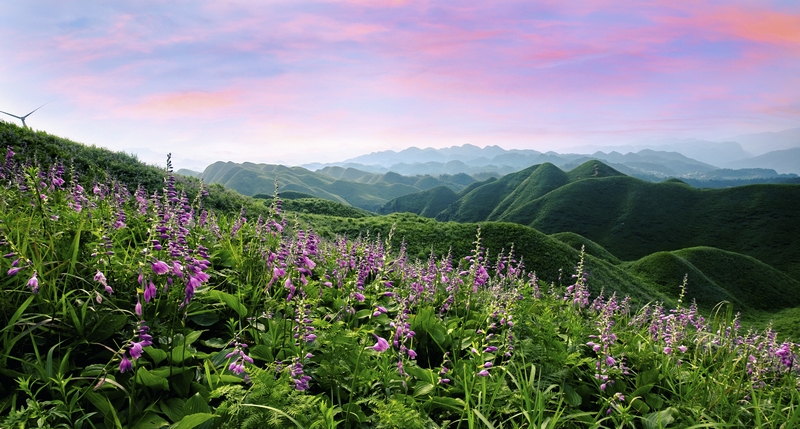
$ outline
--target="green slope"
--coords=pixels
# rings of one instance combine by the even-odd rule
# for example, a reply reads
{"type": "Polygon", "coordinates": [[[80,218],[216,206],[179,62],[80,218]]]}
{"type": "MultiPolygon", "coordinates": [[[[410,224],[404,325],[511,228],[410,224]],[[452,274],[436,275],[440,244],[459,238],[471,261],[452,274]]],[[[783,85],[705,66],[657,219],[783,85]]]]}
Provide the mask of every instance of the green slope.
{"type": "Polygon", "coordinates": [[[458,199],[457,194],[452,190],[443,186],[439,186],[432,189],[402,196],[393,199],[381,206],[377,213],[382,214],[396,213],[405,212],[412,213],[427,217],[432,217],[443,210],[449,205],[458,199]]]}
{"type": "Polygon", "coordinates": [[[562,232],[560,233],[550,234],[551,237],[564,243],[577,250],[584,249],[585,253],[606,261],[614,265],[622,263],[619,259],[600,245],[597,243],[578,234],[570,232],[562,232]]]}
{"type": "Polygon", "coordinates": [[[452,189],[462,190],[464,177],[448,176],[444,178],[435,178],[428,176],[403,176],[396,173],[374,174],[350,168],[328,167],[318,172],[313,172],[301,167],[287,167],[279,165],[244,163],[218,162],[211,165],[203,172],[202,179],[208,183],[219,183],[245,195],[272,194],[276,179],[281,191],[294,191],[350,205],[371,211],[375,211],[388,201],[394,198],[439,186],[446,186],[452,189]]]}
{"type": "Polygon", "coordinates": [[[467,188],[460,198],[435,217],[440,220],[467,222],[494,220],[528,225],[546,233],[573,232],[595,242],[620,259],[635,260],[656,252],[701,246],[710,246],[754,257],[788,274],[795,279],[800,279],[800,185],[754,185],[724,189],[697,189],[677,181],[653,183],[626,176],[598,161],[590,161],[566,173],[546,164],[529,168],[494,181],[479,183],[467,188]]]}
{"type": "MultiPolygon", "coordinates": [[[[312,215],[302,215],[301,219],[314,226],[316,232],[330,236],[341,235],[352,237],[368,233],[372,236],[387,237],[394,224],[395,230],[392,246],[396,251],[405,242],[407,255],[425,260],[432,250],[438,256],[446,255],[451,250],[456,262],[473,251],[478,223],[439,222],[428,218],[406,213],[397,213],[392,215],[355,219],[351,219],[312,215]]],[[[579,251],[564,243],[531,228],[516,224],[499,222],[481,222],[480,226],[483,246],[488,250],[490,260],[494,260],[500,251],[508,252],[513,246],[515,255],[523,260],[527,271],[536,271],[539,278],[547,282],[558,282],[559,275],[565,284],[573,281],[571,277],[580,255],[579,251]]],[[[673,302],[673,298],[655,289],[648,283],[607,261],[587,254],[586,259],[586,269],[589,274],[589,285],[594,294],[601,290],[618,292],[623,295],[629,295],[641,303],[657,299],[673,302]]],[[[675,281],[682,280],[682,274],[675,281]]]]}
{"type": "Polygon", "coordinates": [[[773,310],[800,306],[800,283],[772,267],[754,258],[736,253],[709,247],[696,247],[670,252],[658,252],[623,266],[629,272],[653,284],[662,292],[675,297],[680,291],[680,282],[675,279],[687,274],[689,282],[686,291],[686,301],[695,299],[701,308],[709,309],[722,301],[731,301],[737,310],[773,310]]]}
{"type": "Polygon", "coordinates": [[[473,188],[435,217],[443,221],[452,220],[462,222],[473,222],[487,220],[497,220],[500,214],[515,207],[522,202],[537,198],[567,183],[569,179],[564,172],[552,164],[546,163],[527,168],[518,172],[509,174],[497,179],[473,188]]]}

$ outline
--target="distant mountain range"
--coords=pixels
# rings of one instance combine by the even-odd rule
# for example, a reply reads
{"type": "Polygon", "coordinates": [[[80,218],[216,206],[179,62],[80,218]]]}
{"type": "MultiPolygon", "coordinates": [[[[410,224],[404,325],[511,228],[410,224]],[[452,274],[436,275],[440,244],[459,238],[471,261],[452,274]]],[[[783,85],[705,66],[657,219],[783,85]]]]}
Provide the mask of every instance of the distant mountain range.
{"type": "MultiPolygon", "coordinates": [[[[376,173],[394,172],[405,175],[432,175],[465,173],[480,179],[492,175],[501,176],[538,164],[548,162],[561,168],[569,169],[590,159],[599,160],[628,175],[651,181],[659,181],[673,177],[697,181],[769,179],[765,182],[776,182],[800,174],[800,140],[797,148],[777,150],[754,156],[743,150],[739,143],[731,142],[719,143],[696,140],[665,140],[657,143],[656,147],[670,150],[660,150],[630,146],[615,148],[609,152],[597,151],[587,154],[543,152],[532,150],[506,150],[498,146],[489,146],[482,148],[470,144],[441,149],[421,149],[413,147],[397,152],[391,150],[372,153],[332,164],[312,163],[303,166],[310,170],[318,170],[332,165],[376,173]],[[750,169],[746,174],[726,172],[722,175],[708,173],[722,169],[750,169]],[[636,152],[624,150],[637,148],[636,152]]],[[[718,187],[713,183],[707,183],[708,187],[718,187]]],[[[718,186],[732,186],[727,183],[718,186]]]]}

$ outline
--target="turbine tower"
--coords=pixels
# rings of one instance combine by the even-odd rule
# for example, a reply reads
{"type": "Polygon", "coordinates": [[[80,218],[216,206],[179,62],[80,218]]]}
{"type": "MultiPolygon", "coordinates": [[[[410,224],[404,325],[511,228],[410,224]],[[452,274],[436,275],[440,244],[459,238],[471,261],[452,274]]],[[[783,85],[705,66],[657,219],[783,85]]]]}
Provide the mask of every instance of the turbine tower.
{"type": "Polygon", "coordinates": [[[48,103],[45,103],[27,114],[23,116],[18,116],[7,112],[1,111],[0,112],[19,119],[22,121],[23,127],[27,127],[26,122],[25,124],[25,119],[33,113],[48,103]]]}

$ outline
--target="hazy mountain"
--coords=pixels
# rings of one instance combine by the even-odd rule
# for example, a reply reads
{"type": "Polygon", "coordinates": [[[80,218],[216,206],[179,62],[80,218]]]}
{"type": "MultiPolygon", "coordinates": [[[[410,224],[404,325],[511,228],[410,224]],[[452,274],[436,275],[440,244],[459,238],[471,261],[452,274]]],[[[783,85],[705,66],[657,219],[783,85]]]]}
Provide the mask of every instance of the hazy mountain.
{"type": "Polygon", "coordinates": [[[800,147],[800,128],[794,128],[776,132],[770,132],[740,135],[729,139],[739,143],[748,151],[756,155],[761,155],[773,151],[782,150],[800,147]]]}
{"type": "Polygon", "coordinates": [[[800,146],[795,148],[773,151],[754,157],[730,162],[725,165],[726,167],[739,169],[748,168],[756,168],[771,169],[779,173],[788,174],[800,174],[800,146]]]}
{"type": "MultiPolygon", "coordinates": [[[[662,140],[654,142],[646,148],[642,146],[627,146],[609,152],[595,151],[590,154],[560,154],[553,152],[542,153],[534,150],[505,150],[497,146],[478,147],[473,145],[455,146],[443,149],[421,149],[413,147],[399,152],[383,151],[350,159],[342,163],[305,165],[308,169],[324,171],[333,166],[375,173],[395,172],[404,175],[422,175],[467,174],[474,177],[501,176],[521,170],[533,165],[549,163],[565,170],[569,170],[589,160],[599,160],[622,173],[645,180],[657,182],[672,177],[685,179],[694,186],[705,187],[722,187],[758,183],[770,183],[781,182],[782,178],[769,171],[750,171],[738,178],[727,178],[738,175],[725,172],[726,178],[715,178],[711,172],[718,169],[721,164],[751,157],[737,142],[712,142],[693,139],[678,140],[662,140]],[[621,149],[638,149],[624,153],[621,149]]],[[[755,166],[742,161],[743,165],[750,167],[755,166]]]]}
{"type": "Polygon", "coordinates": [[[719,166],[732,161],[749,157],[753,155],[744,150],[738,142],[732,141],[717,142],[697,139],[661,139],[632,145],[608,146],[583,146],[571,148],[572,150],[590,153],[600,150],[623,153],[638,153],[645,150],[651,150],[659,152],[676,152],[684,156],[710,165],[719,166]]]}

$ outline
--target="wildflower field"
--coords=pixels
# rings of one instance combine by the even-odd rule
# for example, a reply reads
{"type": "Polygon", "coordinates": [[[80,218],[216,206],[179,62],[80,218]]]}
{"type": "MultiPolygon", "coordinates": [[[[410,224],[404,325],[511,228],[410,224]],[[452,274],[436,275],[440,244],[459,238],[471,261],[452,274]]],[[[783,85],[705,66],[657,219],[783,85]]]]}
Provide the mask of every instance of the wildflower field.
{"type": "Polygon", "coordinates": [[[85,181],[68,163],[41,164],[9,149],[0,169],[0,245],[3,253],[0,307],[0,427],[238,428],[242,427],[355,428],[706,428],[749,427],[790,428],[800,426],[798,344],[782,340],[772,328],[759,331],[740,327],[734,308],[725,303],[702,315],[691,301],[668,308],[660,302],[639,303],[615,294],[589,295],[591,276],[583,258],[574,261],[574,271],[557,279],[541,279],[509,249],[484,249],[478,227],[472,253],[465,258],[433,253],[422,259],[406,255],[404,247],[392,247],[393,237],[370,236],[323,238],[283,209],[278,193],[264,213],[249,215],[246,210],[216,213],[205,206],[207,192],[178,184],[168,164],[161,189],[131,188],[113,179],[85,181]]]}

